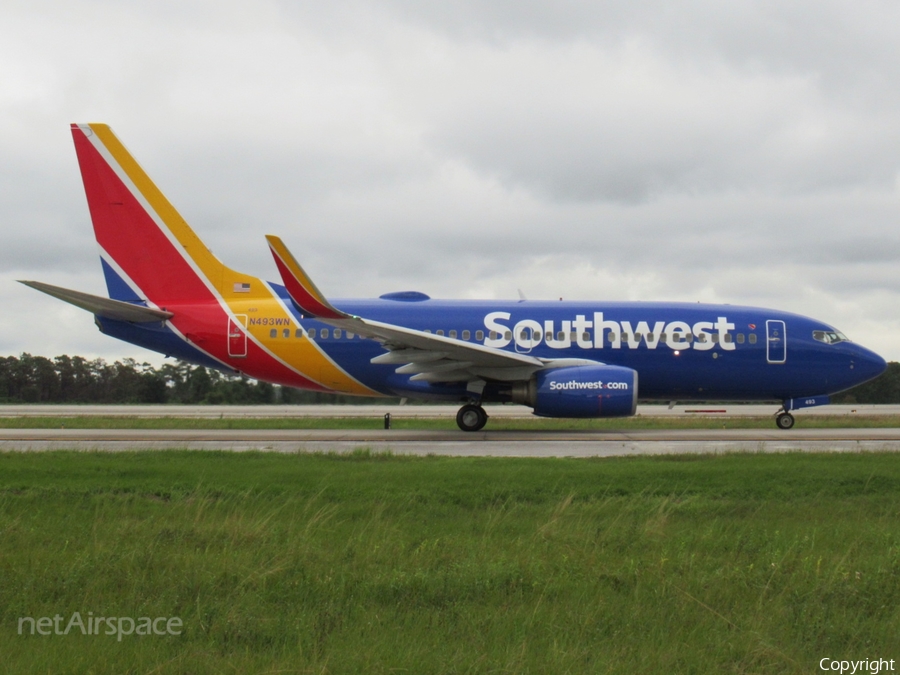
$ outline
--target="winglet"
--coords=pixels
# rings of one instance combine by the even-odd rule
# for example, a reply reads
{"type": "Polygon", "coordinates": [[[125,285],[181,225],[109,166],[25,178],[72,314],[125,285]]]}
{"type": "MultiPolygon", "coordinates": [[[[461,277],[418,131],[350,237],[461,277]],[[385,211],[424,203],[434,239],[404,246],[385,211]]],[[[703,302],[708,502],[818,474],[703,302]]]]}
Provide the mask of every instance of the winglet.
{"type": "Polygon", "coordinates": [[[291,298],[301,311],[315,317],[325,319],[345,319],[351,317],[332,306],[307,275],[279,237],[271,235],[265,235],[286,288],[291,298]]]}

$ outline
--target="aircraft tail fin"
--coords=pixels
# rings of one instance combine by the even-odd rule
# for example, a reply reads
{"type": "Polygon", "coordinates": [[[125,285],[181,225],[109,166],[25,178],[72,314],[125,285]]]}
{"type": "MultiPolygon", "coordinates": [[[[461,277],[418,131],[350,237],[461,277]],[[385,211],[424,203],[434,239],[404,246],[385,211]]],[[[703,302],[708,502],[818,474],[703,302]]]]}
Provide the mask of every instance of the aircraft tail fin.
{"type": "Polygon", "coordinates": [[[110,297],[117,300],[161,305],[214,301],[233,290],[239,292],[254,279],[229,269],[211,253],[106,124],[71,124],[72,132],[96,238],[98,242],[110,297]]]}

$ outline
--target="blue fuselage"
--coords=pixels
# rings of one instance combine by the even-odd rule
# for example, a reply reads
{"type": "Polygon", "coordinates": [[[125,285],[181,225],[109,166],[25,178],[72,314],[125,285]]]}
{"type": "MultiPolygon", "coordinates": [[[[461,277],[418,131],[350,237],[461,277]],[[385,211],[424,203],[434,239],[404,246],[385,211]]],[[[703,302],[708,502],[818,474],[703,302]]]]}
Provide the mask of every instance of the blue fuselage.
{"type": "MultiPolygon", "coordinates": [[[[844,338],[828,324],[804,316],[755,307],[681,303],[617,302],[457,301],[423,299],[410,301],[376,299],[334,301],[335,306],[348,313],[374,320],[547,359],[579,359],[631,368],[639,373],[639,398],[670,400],[785,400],[836,393],[871,379],[885,370],[885,361],[875,353],[844,338]]],[[[294,314],[295,323],[346,373],[379,394],[438,399],[465,399],[465,384],[439,384],[411,381],[409,376],[396,373],[396,366],[371,364],[370,360],[386,351],[378,342],[341,332],[319,321],[303,317],[280,285],[270,284],[294,314]]],[[[206,365],[217,365],[167,331],[103,320],[104,332],[158,351],[206,365]]],[[[509,385],[489,382],[483,400],[509,400],[509,385]]],[[[270,341],[292,339],[287,332],[278,327],[270,331],[270,341]]]]}

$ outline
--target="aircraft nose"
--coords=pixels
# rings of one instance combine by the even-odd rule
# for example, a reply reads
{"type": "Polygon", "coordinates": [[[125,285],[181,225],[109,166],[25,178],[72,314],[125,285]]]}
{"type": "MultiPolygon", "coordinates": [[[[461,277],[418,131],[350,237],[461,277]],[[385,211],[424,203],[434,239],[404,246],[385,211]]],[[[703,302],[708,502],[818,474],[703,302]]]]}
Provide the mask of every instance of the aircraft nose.
{"type": "Polygon", "coordinates": [[[855,375],[861,382],[872,379],[883,373],[886,369],[887,365],[885,360],[880,356],[872,351],[857,345],[853,356],[855,375]]]}

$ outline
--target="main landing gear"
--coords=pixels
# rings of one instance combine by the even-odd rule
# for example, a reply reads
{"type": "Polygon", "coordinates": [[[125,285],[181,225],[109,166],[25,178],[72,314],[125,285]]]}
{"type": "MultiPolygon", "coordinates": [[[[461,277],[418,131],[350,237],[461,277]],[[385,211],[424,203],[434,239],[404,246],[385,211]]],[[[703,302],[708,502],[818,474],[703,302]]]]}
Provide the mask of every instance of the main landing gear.
{"type": "Polygon", "coordinates": [[[480,405],[468,404],[460,408],[457,414],[456,420],[458,425],[461,430],[469,432],[477,431],[483,428],[487,422],[488,416],[480,405]]]}
{"type": "Polygon", "coordinates": [[[778,428],[785,430],[791,429],[794,425],[795,421],[794,417],[789,413],[785,411],[780,411],[776,416],[776,424],[778,428]]]}

